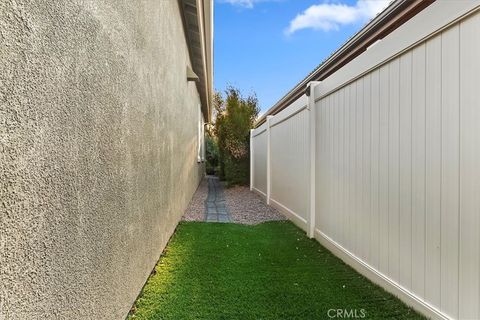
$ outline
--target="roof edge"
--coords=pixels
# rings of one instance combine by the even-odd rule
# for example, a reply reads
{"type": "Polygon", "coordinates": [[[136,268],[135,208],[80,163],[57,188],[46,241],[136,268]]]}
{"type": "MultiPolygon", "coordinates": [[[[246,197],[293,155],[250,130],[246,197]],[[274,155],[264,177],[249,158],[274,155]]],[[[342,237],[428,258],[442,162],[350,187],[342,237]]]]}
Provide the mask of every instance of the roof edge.
{"type": "Polygon", "coordinates": [[[193,71],[198,75],[199,79],[197,83],[197,89],[199,93],[202,106],[202,112],[206,122],[210,122],[211,118],[211,107],[213,92],[213,0],[178,0],[183,22],[185,35],[193,71]]]}
{"type": "Polygon", "coordinates": [[[287,107],[293,102],[303,95],[307,84],[312,81],[321,81],[367,50],[367,48],[377,41],[382,39],[434,2],[436,0],[395,0],[386,8],[374,18],[324,61],[285,95],[273,106],[258,119],[255,125],[257,127],[266,121],[267,115],[274,115],[287,107]]]}

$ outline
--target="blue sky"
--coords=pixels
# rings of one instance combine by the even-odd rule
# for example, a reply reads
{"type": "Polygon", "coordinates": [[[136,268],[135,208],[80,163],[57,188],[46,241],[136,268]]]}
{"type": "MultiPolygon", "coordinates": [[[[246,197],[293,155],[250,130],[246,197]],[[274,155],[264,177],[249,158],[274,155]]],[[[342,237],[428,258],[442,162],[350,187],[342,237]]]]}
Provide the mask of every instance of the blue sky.
{"type": "Polygon", "coordinates": [[[233,85],[238,88],[245,94],[256,91],[262,112],[267,110],[326,58],[357,31],[378,12],[388,4],[389,0],[340,0],[336,1],[310,0],[215,0],[214,69],[215,90],[223,91],[227,85],[233,85]]]}

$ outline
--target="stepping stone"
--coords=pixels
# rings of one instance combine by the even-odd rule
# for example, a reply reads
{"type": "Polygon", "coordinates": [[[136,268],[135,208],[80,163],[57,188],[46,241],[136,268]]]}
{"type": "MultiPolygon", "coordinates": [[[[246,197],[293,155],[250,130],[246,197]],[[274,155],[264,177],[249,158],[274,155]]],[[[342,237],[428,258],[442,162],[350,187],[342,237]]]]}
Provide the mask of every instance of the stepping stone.
{"type": "Polygon", "coordinates": [[[226,215],[219,215],[218,217],[218,221],[221,222],[230,222],[230,220],[228,216],[226,215]]]}
{"type": "Polygon", "coordinates": [[[231,222],[232,220],[229,215],[224,194],[223,185],[219,181],[218,177],[207,176],[208,182],[208,194],[207,198],[205,202],[205,222],[231,222]]]}
{"type": "Polygon", "coordinates": [[[216,215],[208,215],[206,220],[208,221],[206,222],[217,222],[218,220],[218,216],[216,215]]]}

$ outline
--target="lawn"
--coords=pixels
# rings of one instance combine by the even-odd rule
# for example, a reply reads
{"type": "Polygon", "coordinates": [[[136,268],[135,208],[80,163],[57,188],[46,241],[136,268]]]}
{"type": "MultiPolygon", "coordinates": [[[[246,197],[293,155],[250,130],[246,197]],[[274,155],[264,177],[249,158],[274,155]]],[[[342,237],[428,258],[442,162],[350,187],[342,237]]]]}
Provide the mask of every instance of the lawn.
{"type": "Polygon", "coordinates": [[[269,222],[254,226],[195,222],[183,222],[179,226],[143,290],[128,319],[329,319],[329,315],[337,315],[337,309],[343,310],[343,318],[348,315],[366,319],[424,319],[394,297],[359,274],[334,256],[317,242],[306,237],[305,233],[289,222],[269,222]]]}

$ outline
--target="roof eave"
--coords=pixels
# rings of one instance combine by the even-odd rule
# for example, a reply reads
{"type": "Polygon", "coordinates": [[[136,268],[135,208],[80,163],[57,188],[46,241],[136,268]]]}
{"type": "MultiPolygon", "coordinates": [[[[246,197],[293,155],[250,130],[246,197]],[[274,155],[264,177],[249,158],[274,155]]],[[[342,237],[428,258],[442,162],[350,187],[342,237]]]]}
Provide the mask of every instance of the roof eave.
{"type": "Polygon", "coordinates": [[[199,93],[202,106],[202,112],[207,123],[211,120],[211,106],[213,87],[213,5],[212,0],[178,0],[182,15],[183,23],[193,71],[198,75],[199,79],[197,83],[197,88],[199,93]]]}
{"type": "Polygon", "coordinates": [[[383,38],[426,7],[436,0],[395,0],[384,10],[380,13],[344,44],[338,49],[310,74],[300,82],[263,115],[257,121],[255,126],[257,127],[265,122],[267,116],[276,114],[287,107],[301,96],[302,96],[308,83],[312,81],[321,81],[359,55],[367,49],[370,45],[383,38]]]}

